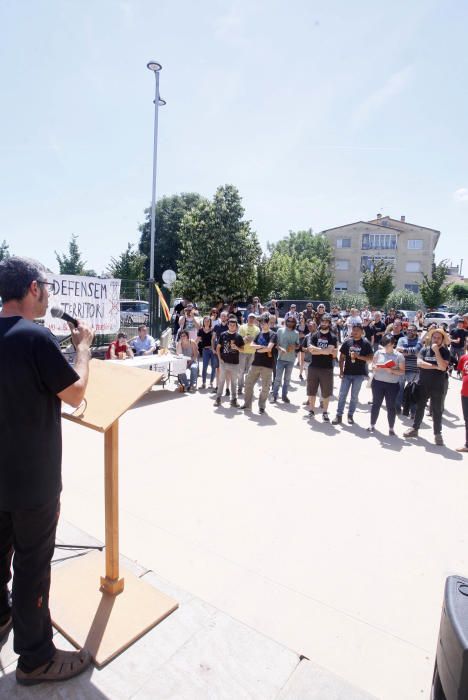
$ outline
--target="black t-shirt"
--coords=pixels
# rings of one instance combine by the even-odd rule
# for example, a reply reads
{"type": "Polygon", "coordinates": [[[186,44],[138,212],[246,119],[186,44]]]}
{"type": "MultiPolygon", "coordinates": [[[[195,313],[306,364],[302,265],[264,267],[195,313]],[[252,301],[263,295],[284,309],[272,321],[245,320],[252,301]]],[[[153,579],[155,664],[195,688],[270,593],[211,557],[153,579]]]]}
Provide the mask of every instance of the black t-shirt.
{"type": "Polygon", "coordinates": [[[62,452],[61,429],[61,402],[56,395],[78,380],[79,376],[63,356],[56,340],[49,330],[21,317],[0,318],[0,510],[9,511],[39,507],[57,498],[61,490],[61,462],[62,452]]]}
{"type": "Polygon", "coordinates": [[[215,344],[214,342],[215,348],[220,338],[220,335],[228,330],[228,323],[224,324],[218,323],[213,327],[213,331],[215,339],[215,344]]]}
{"type": "MultiPolygon", "coordinates": [[[[310,342],[307,344],[323,349],[331,346],[337,348],[337,337],[329,332],[325,334],[319,331],[316,332],[310,335],[310,342]]],[[[310,367],[333,369],[333,359],[331,355],[317,355],[311,354],[310,367]]]]}
{"type": "Polygon", "coordinates": [[[392,336],[392,341],[395,349],[400,339],[401,338],[405,337],[405,333],[401,332],[397,334],[391,334],[392,336]]]}
{"type": "MultiPolygon", "coordinates": [[[[272,353],[260,352],[256,351],[254,356],[253,365],[258,366],[266,367],[272,369],[273,367],[273,357],[272,353]]],[[[270,331],[266,332],[260,332],[255,340],[255,344],[261,345],[267,347],[271,343],[277,343],[277,336],[275,332],[270,331]]],[[[273,352],[274,348],[273,347],[272,352],[273,352]]]]}
{"type": "Polygon", "coordinates": [[[340,349],[340,353],[345,356],[344,374],[351,375],[368,375],[367,363],[356,359],[354,363],[350,360],[350,352],[353,351],[358,355],[365,356],[373,355],[372,347],[367,339],[363,338],[356,340],[349,338],[344,341],[340,349]]]}
{"type": "Polygon", "coordinates": [[[239,364],[239,353],[237,350],[233,350],[231,343],[234,343],[237,348],[240,348],[244,346],[244,339],[237,332],[233,333],[226,331],[219,336],[220,354],[221,358],[225,363],[232,364],[239,364]]]}
{"type": "Polygon", "coordinates": [[[369,324],[367,326],[363,326],[364,334],[365,334],[365,338],[371,343],[374,335],[374,331],[373,327],[369,324]]]}
{"type": "Polygon", "coordinates": [[[374,342],[376,343],[380,343],[382,337],[385,331],[386,327],[385,323],[381,320],[370,324],[372,328],[374,336],[374,342]]]}
{"type": "Polygon", "coordinates": [[[207,347],[211,347],[211,342],[212,338],[213,330],[206,331],[202,328],[200,328],[197,334],[200,339],[200,343],[199,344],[202,348],[207,347]]]}
{"type": "MultiPolygon", "coordinates": [[[[442,382],[446,376],[446,371],[427,369],[419,367],[419,382],[422,384],[430,384],[436,382],[442,382]]],[[[418,356],[420,359],[434,366],[437,366],[437,360],[434,352],[431,347],[423,347],[418,356]]],[[[450,361],[450,351],[444,346],[440,346],[440,354],[443,360],[450,361]]]]}
{"type": "Polygon", "coordinates": [[[462,342],[451,343],[452,350],[460,350],[458,349],[464,350],[465,340],[468,334],[468,333],[465,329],[461,329],[455,328],[450,333],[450,337],[452,340],[460,338],[462,342]]]}

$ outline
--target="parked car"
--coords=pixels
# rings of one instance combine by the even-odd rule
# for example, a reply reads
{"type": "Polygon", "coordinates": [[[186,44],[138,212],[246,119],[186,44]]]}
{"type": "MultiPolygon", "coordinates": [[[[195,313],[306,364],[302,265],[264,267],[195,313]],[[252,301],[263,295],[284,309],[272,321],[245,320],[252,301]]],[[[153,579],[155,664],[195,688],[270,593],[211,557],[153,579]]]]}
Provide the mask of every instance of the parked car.
{"type": "Polygon", "coordinates": [[[413,322],[417,312],[414,310],[408,310],[400,309],[396,311],[398,312],[398,313],[403,315],[403,319],[408,321],[409,323],[413,322]]]}
{"type": "Polygon", "coordinates": [[[440,311],[428,311],[424,317],[423,324],[425,328],[434,323],[446,329],[450,326],[451,319],[455,314],[440,311]]]}
{"type": "Polygon", "coordinates": [[[132,300],[124,299],[120,301],[120,317],[122,326],[127,326],[138,325],[144,323],[148,323],[149,319],[149,302],[140,300],[132,300]]]}

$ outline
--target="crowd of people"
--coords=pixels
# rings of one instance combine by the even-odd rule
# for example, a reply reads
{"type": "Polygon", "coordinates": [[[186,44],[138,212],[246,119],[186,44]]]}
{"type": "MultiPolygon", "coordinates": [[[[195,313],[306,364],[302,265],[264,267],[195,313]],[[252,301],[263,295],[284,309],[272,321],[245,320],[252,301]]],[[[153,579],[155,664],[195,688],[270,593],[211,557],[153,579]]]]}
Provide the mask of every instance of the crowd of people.
{"type": "Polygon", "coordinates": [[[178,353],[187,357],[187,373],[179,375],[180,391],[197,391],[199,366],[201,360],[201,389],[210,389],[215,395],[215,406],[220,407],[224,397],[228,397],[232,408],[250,411],[253,405],[255,384],[260,383],[258,406],[261,415],[266,411],[267,401],[290,403],[289,392],[293,368],[297,363],[300,381],[306,383],[307,398],[304,405],[313,419],[319,409],[323,420],[339,426],[346,416],[347,424],[352,424],[362,384],[370,381],[371,396],[368,432],[374,432],[382,403],[386,406],[389,434],[394,436],[396,415],[402,414],[411,417],[412,426],[403,433],[406,438],[416,438],[427,407],[433,422],[434,440],[437,445],[443,446],[442,421],[449,374],[455,371],[462,380],[462,404],[466,430],[465,443],[458,451],[468,452],[468,313],[458,318],[449,333],[433,324],[424,330],[422,311],[410,322],[393,309],[386,314],[366,306],[361,309],[351,308],[344,314],[337,305],[327,312],[324,304],[318,304],[316,309],[310,301],[300,313],[293,303],[281,320],[276,300],[263,307],[256,297],[243,314],[236,305],[221,305],[202,318],[192,304],[182,305],[178,315],[176,332],[178,353]],[[331,421],[328,409],[333,392],[336,366],[340,381],[336,414],[331,421]],[[241,395],[244,400],[241,406],[237,400],[241,395]]]}

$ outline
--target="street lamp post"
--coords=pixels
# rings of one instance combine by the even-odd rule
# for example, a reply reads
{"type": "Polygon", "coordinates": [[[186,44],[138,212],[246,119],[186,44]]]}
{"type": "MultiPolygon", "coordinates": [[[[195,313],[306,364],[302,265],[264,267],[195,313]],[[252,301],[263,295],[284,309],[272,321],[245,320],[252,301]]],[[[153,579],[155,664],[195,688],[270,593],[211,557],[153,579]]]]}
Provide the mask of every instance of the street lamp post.
{"type": "Polygon", "coordinates": [[[154,122],[153,161],[152,195],[151,216],[150,255],[149,293],[150,315],[151,333],[155,332],[155,323],[154,319],[155,303],[154,275],[155,261],[155,221],[156,199],[156,184],[157,162],[158,128],[158,113],[159,107],[167,103],[160,97],[159,90],[159,73],[162,69],[162,65],[154,61],[150,61],[147,65],[148,69],[154,72],[155,78],[155,94],[154,103],[155,107],[154,122]]]}

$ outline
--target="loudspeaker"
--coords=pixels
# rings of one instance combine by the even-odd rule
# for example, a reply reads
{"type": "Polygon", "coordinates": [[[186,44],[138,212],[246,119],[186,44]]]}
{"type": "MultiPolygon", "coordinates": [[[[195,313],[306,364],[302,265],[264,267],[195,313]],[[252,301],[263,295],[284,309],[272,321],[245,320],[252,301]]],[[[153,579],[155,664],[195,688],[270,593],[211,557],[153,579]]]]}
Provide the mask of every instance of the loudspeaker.
{"type": "Polygon", "coordinates": [[[468,579],[457,576],[451,576],[446,580],[443,606],[439,634],[431,695],[431,700],[467,700],[468,696],[468,579]]]}

